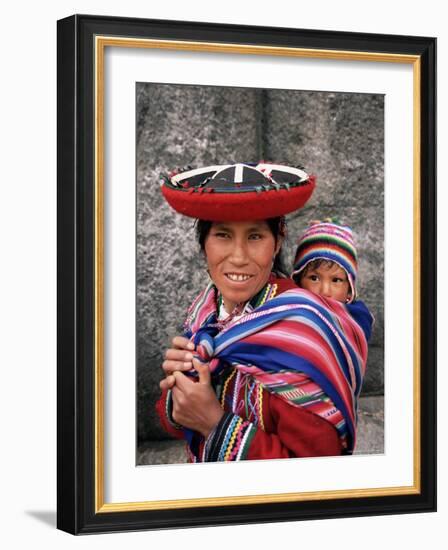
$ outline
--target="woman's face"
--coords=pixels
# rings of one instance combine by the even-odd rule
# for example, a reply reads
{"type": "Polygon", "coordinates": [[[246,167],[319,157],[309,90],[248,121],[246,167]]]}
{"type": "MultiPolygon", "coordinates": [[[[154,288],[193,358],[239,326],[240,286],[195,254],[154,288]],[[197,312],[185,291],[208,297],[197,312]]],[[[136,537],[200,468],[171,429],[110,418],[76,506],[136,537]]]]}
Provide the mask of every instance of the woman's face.
{"type": "Polygon", "coordinates": [[[265,221],[246,221],[244,222],[214,222],[206,238],[204,247],[210,276],[218,289],[222,294],[226,311],[231,313],[236,305],[247,301],[259,292],[267,282],[273,265],[274,258],[281,246],[281,237],[277,238],[277,245],[274,236],[265,221]]]}

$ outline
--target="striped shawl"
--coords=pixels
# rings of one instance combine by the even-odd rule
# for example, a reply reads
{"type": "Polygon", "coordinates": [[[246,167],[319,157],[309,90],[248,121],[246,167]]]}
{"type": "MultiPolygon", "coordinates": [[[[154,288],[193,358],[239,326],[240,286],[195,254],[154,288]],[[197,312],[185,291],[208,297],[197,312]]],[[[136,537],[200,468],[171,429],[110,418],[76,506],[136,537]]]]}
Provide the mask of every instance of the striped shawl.
{"type": "Polygon", "coordinates": [[[198,359],[209,362],[211,373],[216,375],[229,365],[251,375],[268,390],[296,407],[305,407],[332,423],[339,433],[343,450],[346,454],[351,454],[355,446],[356,436],[357,402],[361,388],[367,360],[367,343],[372,328],[373,318],[363,302],[357,301],[351,304],[345,304],[319,296],[300,288],[292,289],[271,298],[273,285],[269,283],[262,292],[268,299],[238,319],[224,324],[217,321],[217,309],[218,291],[211,282],[192,304],[185,325],[185,335],[195,343],[198,359]]]}

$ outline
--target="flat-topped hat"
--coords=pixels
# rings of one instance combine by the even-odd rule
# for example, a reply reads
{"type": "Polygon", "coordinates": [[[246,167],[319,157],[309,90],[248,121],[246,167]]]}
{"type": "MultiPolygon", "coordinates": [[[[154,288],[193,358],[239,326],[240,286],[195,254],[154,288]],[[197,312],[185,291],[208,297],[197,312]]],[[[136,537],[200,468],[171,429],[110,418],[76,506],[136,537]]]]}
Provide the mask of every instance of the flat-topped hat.
{"type": "Polygon", "coordinates": [[[163,176],[162,193],[171,207],[181,214],[194,218],[211,221],[239,221],[265,219],[282,216],[303,207],[310,197],[315,187],[315,176],[309,175],[301,168],[263,162],[256,164],[242,163],[210,166],[173,173],[168,176],[163,176]]]}

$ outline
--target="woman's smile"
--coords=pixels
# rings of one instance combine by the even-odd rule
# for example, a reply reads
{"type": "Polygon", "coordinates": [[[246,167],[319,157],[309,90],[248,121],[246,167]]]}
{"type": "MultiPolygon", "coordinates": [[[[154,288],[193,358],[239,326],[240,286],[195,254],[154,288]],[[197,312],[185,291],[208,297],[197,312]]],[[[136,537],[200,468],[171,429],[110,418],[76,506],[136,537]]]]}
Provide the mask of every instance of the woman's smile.
{"type": "Polygon", "coordinates": [[[261,290],[267,283],[272,269],[274,259],[281,245],[281,239],[276,240],[266,221],[249,221],[245,222],[217,222],[213,223],[206,239],[204,247],[210,276],[216,286],[222,295],[226,311],[231,313],[236,305],[247,302],[261,290]]]}
{"type": "Polygon", "coordinates": [[[248,280],[252,278],[252,275],[247,274],[235,273],[226,273],[225,276],[233,282],[240,283],[244,283],[248,281],[248,280]]]}

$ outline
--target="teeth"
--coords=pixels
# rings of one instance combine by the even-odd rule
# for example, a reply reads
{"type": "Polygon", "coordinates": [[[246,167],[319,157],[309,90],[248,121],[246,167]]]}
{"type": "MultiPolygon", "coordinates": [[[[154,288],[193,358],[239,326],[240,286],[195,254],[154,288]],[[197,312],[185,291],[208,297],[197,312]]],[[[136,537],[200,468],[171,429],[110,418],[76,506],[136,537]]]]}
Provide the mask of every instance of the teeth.
{"type": "Polygon", "coordinates": [[[234,274],[230,273],[226,275],[230,280],[238,282],[242,282],[247,280],[251,277],[250,275],[238,274],[234,274]]]}

